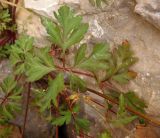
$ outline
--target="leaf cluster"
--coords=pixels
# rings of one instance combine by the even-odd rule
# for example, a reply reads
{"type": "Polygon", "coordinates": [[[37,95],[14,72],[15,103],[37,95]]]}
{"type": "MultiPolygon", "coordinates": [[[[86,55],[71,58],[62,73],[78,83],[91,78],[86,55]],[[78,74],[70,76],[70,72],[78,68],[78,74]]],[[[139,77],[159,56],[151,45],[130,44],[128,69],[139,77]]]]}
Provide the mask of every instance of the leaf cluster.
{"type": "Polygon", "coordinates": [[[13,76],[9,76],[1,83],[0,88],[0,95],[2,95],[0,105],[0,125],[2,122],[2,124],[11,119],[13,119],[14,115],[15,112],[20,111],[21,107],[21,103],[20,102],[22,97],[21,96],[22,88],[18,86],[17,82],[15,81],[13,76]]]}
{"type": "Polygon", "coordinates": [[[86,23],[82,23],[82,17],[80,16],[75,16],[74,12],[68,7],[67,6],[63,6],[58,10],[57,14],[55,11],[54,13],[55,17],[57,20],[57,22],[55,23],[50,19],[46,18],[42,18],[42,22],[46,29],[49,35],[50,40],[55,44],[64,50],[63,51],[64,53],[66,50],[67,49],[74,45],[78,43],[84,38],[84,34],[87,32],[88,28],[88,24],[86,23]]]}
{"type": "Polygon", "coordinates": [[[3,32],[5,30],[13,30],[11,31],[15,30],[15,25],[11,25],[11,20],[12,20],[10,16],[9,11],[8,9],[0,9],[0,35],[2,31],[3,32]]]}
{"type": "Polygon", "coordinates": [[[136,117],[138,116],[128,116],[128,115],[125,108],[126,105],[124,96],[123,95],[122,93],[119,98],[119,108],[117,114],[117,118],[111,122],[116,126],[120,126],[128,124],[138,118],[136,117]]]}

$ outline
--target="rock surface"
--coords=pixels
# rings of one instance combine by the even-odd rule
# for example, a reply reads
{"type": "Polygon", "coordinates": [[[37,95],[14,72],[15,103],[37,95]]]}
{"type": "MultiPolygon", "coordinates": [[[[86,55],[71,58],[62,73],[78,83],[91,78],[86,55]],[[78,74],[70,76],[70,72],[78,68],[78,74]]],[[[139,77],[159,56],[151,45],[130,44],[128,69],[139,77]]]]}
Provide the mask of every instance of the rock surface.
{"type": "Polygon", "coordinates": [[[159,29],[160,29],[160,1],[158,0],[136,0],[137,2],[137,4],[135,8],[135,12],[139,14],[152,24],[159,29]]]}

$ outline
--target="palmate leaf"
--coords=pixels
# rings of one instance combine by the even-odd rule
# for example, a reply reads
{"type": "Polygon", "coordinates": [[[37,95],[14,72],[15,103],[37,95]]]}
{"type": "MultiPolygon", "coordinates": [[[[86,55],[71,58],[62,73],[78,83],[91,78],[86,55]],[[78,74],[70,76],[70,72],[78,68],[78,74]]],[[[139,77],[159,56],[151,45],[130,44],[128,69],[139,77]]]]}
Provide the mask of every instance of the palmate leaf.
{"type": "Polygon", "coordinates": [[[57,118],[55,118],[52,120],[52,124],[58,126],[62,126],[64,124],[69,124],[71,120],[72,116],[72,113],[69,111],[61,111],[60,114],[61,116],[57,118]]]}
{"type": "Polygon", "coordinates": [[[96,44],[93,49],[91,54],[90,54],[87,58],[85,54],[86,50],[86,45],[82,45],[77,52],[75,58],[75,67],[84,69],[89,71],[106,70],[108,67],[107,61],[110,59],[109,46],[104,44],[96,44]]]}
{"type": "Polygon", "coordinates": [[[10,56],[10,60],[11,64],[14,69],[14,73],[17,74],[21,74],[25,72],[26,66],[25,61],[26,63],[26,57],[30,54],[32,53],[33,49],[33,38],[26,35],[22,35],[18,40],[16,40],[15,44],[11,46],[10,50],[9,48],[10,56]]]}
{"type": "Polygon", "coordinates": [[[29,60],[28,60],[27,64],[28,66],[28,70],[26,72],[27,78],[28,76],[28,81],[32,82],[36,81],[40,79],[45,75],[54,70],[54,66],[52,67],[45,66],[39,59],[35,57],[36,58],[33,58],[29,60]]]}
{"type": "Polygon", "coordinates": [[[137,59],[138,58],[134,57],[133,53],[130,48],[130,46],[128,42],[125,42],[116,49],[115,48],[110,59],[108,62],[109,68],[107,70],[106,80],[107,79],[111,78],[112,79],[117,82],[121,84],[125,84],[129,82],[130,80],[134,79],[137,75],[137,73],[130,70],[130,67],[134,64],[136,63],[137,59]]]}
{"type": "MultiPolygon", "coordinates": [[[[2,98],[0,102],[1,103],[0,110],[0,120],[2,119],[2,120],[6,120],[14,118],[13,117],[13,113],[20,110],[20,101],[22,97],[21,96],[22,88],[17,85],[16,81],[15,81],[13,76],[8,76],[0,85],[0,95],[4,95],[0,98],[2,98]]],[[[2,122],[4,121],[1,121],[2,122]]]]}
{"type": "Polygon", "coordinates": [[[28,82],[29,81],[31,82],[36,81],[40,79],[44,76],[50,72],[55,70],[55,69],[52,57],[48,54],[49,52],[49,48],[41,48],[43,49],[38,49],[34,52],[36,53],[35,57],[31,56],[32,55],[27,55],[27,59],[26,64],[27,65],[26,74],[28,78],[28,82]]]}
{"type": "MultiPolygon", "coordinates": [[[[145,108],[147,108],[147,106],[143,99],[139,98],[135,93],[136,92],[130,91],[126,92],[123,94],[123,98],[124,96],[126,106],[127,106],[139,112],[145,113],[145,108]]],[[[117,101],[120,96],[120,92],[115,91],[111,90],[109,90],[108,92],[107,90],[107,95],[110,96],[115,99],[116,99],[117,101]]]]}
{"type": "Polygon", "coordinates": [[[29,53],[33,48],[33,43],[34,39],[32,37],[25,35],[21,35],[21,37],[17,40],[16,41],[14,45],[12,47],[11,52],[13,53],[26,55],[28,51],[29,53]]]}
{"type": "Polygon", "coordinates": [[[43,111],[50,108],[51,107],[51,103],[53,103],[56,107],[57,105],[57,98],[58,94],[62,92],[64,88],[64,78],[63,74],[60,73],[54,80],[50,80],[48,89],[46,94],[43,100],[44,105],[43,103],[41,109],[43,111]]]}
{"type": "Polygon", "coordinates": [[[8,9],[0,9],[0,32],[1,32],[9,28],[9,25],[8,24],[11,20],[10,16],[9,11],[8,9]]]}
{"type": "Polygon", "coordinates": [[[61,6],[57,13],[56,12],[54,13],[55,17],[56,18],[58,23],[56,24],[52,22],[52,20],[46,18],[42,18],[42,22],[46,29],[49,35],[49,36],[53,43],[57,44],[59,46],[63,49],[63,52],[70,47],[81,41],[83,38],[88,29],[88,24],[82,23],[82,17],[80,16],[75,16],[74,12],[67,6],[61,6]]]}

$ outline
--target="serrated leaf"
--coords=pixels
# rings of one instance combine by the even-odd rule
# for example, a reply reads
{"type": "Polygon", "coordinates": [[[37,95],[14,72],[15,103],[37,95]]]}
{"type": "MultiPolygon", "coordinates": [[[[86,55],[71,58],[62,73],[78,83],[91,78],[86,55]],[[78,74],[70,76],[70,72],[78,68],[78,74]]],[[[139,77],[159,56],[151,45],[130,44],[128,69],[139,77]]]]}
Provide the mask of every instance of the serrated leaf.
{"type": "Polygon", "coordinates": [[[25,56],[25,54],[33,49],[33,43],[34,39],[31,37],[26,35],[22,35],[18,40],[17,39],[15,43],[12,47],[11,52],[19,54],[24,54],[25,56]]]}
{"type": "Polygon", "coordinates": [[[42,107],[42,111],[46,110],[44,109],[49,109],[51,107],[51,103],[53,103],[56,107],[57,105],[57,98],[58,94],[62,92],[64,88],[64,78],[63,74],[58,74],[56,78],[54,80],[50,80],[48,89],[46,94],[43,100],[44,105],[43,103],[42,107]]]}
{"type": "Polygon", "coordinates": [[[129,82],[131,80],[135,78],[137,74],[136,73],[132,71],[133,72],[130,71],[126,72],[112,76],[114,77],[111,78],[121,84],[125,84],[129,82]]]}
{"type": "Polygon", "coordinates": [[[45,27],[47,31],[47,33],[48,33],[51,40],[52,41],[57,45],[61,47],[62,47],[62,40],[60,30],[60,28],[54,24],[52,20],[48,18],[41,18],[42,22],[42,23],[45,27]]]}
{"type": "Polygon", "coordinates": [[[129,116],[131,117],[126,117],[117,119],[111,122],[114,124],[114,125],[118,127],[119,126],[126,125],[130,123],[136,119],[137,119],[137,116],[129,116]]]}
{"type": "Polygon", "coordinates": [[[74,75],[70,75],[70,88],[75,91],[85,92],[86,90],[86,85],[85,81],[80,78],[79,77],[74,75]]]}
{"type": "Polygon", "coordinates": [[[107,45],[103,44],[96,44],[94,48],[93,49],[92,53],[87,57],[84,60],[83,58],[83,62],[80,62],[80,63],[76,65],[76,67],[91,71],[102,70],[106,70],[108,68],[107,59],[108,61],[110,57],[109,48],[107,45]]]}
{"type": "Polygon", "coordinates": [[[61,116],[57,118],[55,118],[52,120],[52,124],[58,126],[62,126],[65,122],[65,124],[69,124],[71,120],[72,115],[70,111],[62,111],[64,112],[60,112],[61,116]]]}
{"type": "Polygon", "coordinates": [[[128,106],[134,109],[143,113],[145,113],[145,112],[144,108],[148,108],[147,107],[144,101],[145,100],[140,99],[134,92],[128,92],[124,94],[126,103],[128,106]]]}
{"type": "Polygon", "coordinates": [[[82,61],[83,63],[83,59],[84,61],[86,57],[85,57],[87,46],[88,45],[84,44],[82,45],[81,45],[79,49],[77,51],[75,57],[75,61],[74,66],[75,66],[81,63],[82,61]]]}
{"type": "Polygon", "coordinates": [[[127,41],[124,45],[124,43],[121,45],[117,47],[119,48],[114,49],[110,59],[108,62],[108,66],[109,66],[106,73],[107,74],[106,76],[106,80],[111,78],[121,84],[125,84],[129,82],[131,80],[135,78],[137,74],[129,69],[131,66],[137,62],[137,58],[135,56],[134,58],[133,52],[130,47],[129,43],[127,41]]]}
{"type": "Polygon", "coordinates": [[[63,47],[64,51],[65,50],[75,44],[81,41],[84,37],[84,36],[87,32],[89,26],[87,25],[89,24],[82,23],[84,24],[80,24],[82,25],[80,26],[72,32],[68,40],[64,42],[63,47]]]}
{"type": "Polygon", "coordinates": [[[4,32],[3,31],[8,29],[9,30],[11,29],[11,25],[10,27],[9,24],[11,20],[10,16],[9,11],[8,9],[0,9],[0,32],[4,32]]]}
{"type": "Polygon", "coordinates": [[[28,78],[28,81],[33,82],[38,80],[42,78],[42,77],[50,72],[55,70],[54,66],[50,67],[47,66],[41,63],[41,61],[37,58],[31,58],[33,59],[28,59],[27,66],[28,64],[28,69],[26,70],[26,74],[28,78]]]}
{"type": "Polygon", "coordinates": [[[16,86],[17,85],[16,81],[15,81],[13,76],[9,75],[11,76],[6,77],[3,82],[2,82],[0,86],[3,91],[3,92],[8,93],[12,91],[16,86]]]}
{"type": "Polygon", "coordinates": [[[17,74],[21,74],[25,72],[26,68],[25,61],[26,61],[26,57],[30,54],[32,53],[33,49],[33,38],[26,35],[22,35],[18,40],[16,40],[15,44],[11,46],[10,51],[9,49],[10,53],[10,59],[11,65],[12,65],[14,69],[14,72],[17,76],[17,74]]]}
{"type": "Polygon", "coordinates": [[[42,22],[51,38],[52,42],[56,44],[62,48],[64,53],[65,51],[65,50],[74,45],[82,40],[84,36],[88,29],[88,24],[82,23],[82,17],[80,16],[75,16],[74,12],[67,6],[62,6],[62,8],[61,6],[56,14],[56,12],[54,13],[55,17],[56,18],[58,23],[56,24],[54,24],[51,20],[44,18],[42,18],[42,22]]]}

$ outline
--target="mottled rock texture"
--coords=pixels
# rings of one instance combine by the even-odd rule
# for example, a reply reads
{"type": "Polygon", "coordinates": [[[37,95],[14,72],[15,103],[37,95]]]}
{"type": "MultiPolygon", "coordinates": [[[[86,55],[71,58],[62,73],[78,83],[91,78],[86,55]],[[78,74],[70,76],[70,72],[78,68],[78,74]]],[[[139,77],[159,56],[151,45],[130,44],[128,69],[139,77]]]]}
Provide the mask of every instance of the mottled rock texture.
{"type": "Polygon", "coordinates": [[[160,29],[160,1],[158,0],[136,0],[137,4],[135,8],[135,12],[139,14],[143,17],[148,21],[159,29],[160,29]]]}

